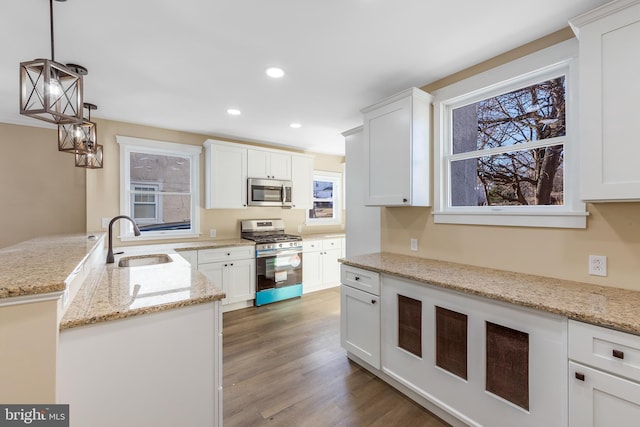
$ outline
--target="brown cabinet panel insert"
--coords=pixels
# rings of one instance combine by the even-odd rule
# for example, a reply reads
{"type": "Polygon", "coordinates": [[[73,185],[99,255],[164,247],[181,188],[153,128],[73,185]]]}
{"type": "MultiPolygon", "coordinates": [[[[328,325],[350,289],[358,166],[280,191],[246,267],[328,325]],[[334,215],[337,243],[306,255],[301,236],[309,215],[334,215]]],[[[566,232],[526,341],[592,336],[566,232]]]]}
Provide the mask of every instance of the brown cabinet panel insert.
{"type": "Polygon", "coordinates": [[[486,390],[511,402],[529,411],[529,334],[490,322],[486,322],[486,390]]]}
{"type": "Polygon", "coordinates": [[[467,378],[467,315],[436,306],[436,365],[466,380],[467,378]]]}
{"type": "Polygon", "coordinates": [[[398,295],[398,346],[406,350],[419,357],[422,357],[422,301],[413,299],[402,295],[398,295]]]}

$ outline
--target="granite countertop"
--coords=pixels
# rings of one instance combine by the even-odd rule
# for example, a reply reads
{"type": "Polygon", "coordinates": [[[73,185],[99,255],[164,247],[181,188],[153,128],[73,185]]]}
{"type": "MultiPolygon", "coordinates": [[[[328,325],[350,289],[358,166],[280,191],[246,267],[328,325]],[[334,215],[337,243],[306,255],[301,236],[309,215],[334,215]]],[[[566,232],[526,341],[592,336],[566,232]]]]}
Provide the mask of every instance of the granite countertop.
{"type": "Polygon", "coordinates": [[[76,268],[80,264],[85,260],[98,244],[103,244],[104,233],[81,233],[77,234],[48,236],[33,239],[0,249],[0,298],[6,298],[64,291],[66,287],[65,281],[76,268]]]}
{"type": "Polygon", "coordinates": [[[340,260],[343,264],[400,277],[427,284],[553,313],[559,314],[576,320],[635,334],[640,335],[640,292],[618,288],[601,286],[577,282],[492,269],[390,253],[376,253],[356,256],[340,260]]]}
{"type": "Polygon", "coordinates": [[[91,324],[214,301],[224,299],[225,293],[201,273],[191,267],[189,263],[172,249],[174,244],[119,248],[125,253],[116,256],[114,264],[102,265],[90,274],[69,306],[60,324],[60,330],[91,324]],[[173,260],[169,263],[132,267],[117,267],[119,260],[123,257],[139,257],[150,254],[166,254],[173,260]]]}

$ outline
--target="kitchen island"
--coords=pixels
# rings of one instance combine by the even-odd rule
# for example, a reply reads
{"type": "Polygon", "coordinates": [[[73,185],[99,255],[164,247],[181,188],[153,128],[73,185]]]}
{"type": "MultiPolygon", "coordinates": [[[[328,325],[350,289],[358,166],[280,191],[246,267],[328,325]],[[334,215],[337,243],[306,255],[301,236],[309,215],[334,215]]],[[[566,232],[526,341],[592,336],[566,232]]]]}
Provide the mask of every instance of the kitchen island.
{"type": "Polygon", "coordinates": [[[247,243],[239,240],[154,245],[120,248],[114,264],[105,264],[104,233],[91,233],[35,239],[0,250],[0,262],[4,263],[0,276],[0,337],[10,350],[3,350],[0,371],[3,386],[0,401],[7,403],[70,403],[71,426],[132,425],[222,425],[222,350],[220,301],[225,295],[217,286],[196,270],[175,251],[183,249],[227,247],[247,243]],[[140,265],[148,254],[164,255],[164,264],[140,265]],[[118,261],[128,257],[130,266],[119,266],[118,261]]]}

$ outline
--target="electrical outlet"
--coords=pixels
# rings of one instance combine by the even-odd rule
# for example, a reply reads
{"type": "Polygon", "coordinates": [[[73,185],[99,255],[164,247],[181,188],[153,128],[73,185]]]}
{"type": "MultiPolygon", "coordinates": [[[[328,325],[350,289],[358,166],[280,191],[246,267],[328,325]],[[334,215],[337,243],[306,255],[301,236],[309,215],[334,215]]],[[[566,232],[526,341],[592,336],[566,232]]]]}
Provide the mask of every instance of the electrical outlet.
{"type": "Polygon", "coordinates": [[[210,230],[210,237],[214,238],[216,237],[217,233],[216,229],[212,228],[210,230]]]}
{"type": "Polygon", "coordinates": [[[418,251],[418,240],[414,238],[413,238],[411,239],[410,240],[410,247],[411,251],[418,251]]]}
{"type": "Polygon", "coordinates": [[[302,232],[302,225],[298,225],[297,228],[297,232],[300,233],[302,232]]]}
{"type": "Polygon", "coordinates": [[[101,225],[102,229],[107,229],[111,218],[102,218],[101,221],[101,225]]]}
{"type": "Polygon", "coordinates": [[[589,255],[589,274],[599,276],[607,276],[607,256],[589,255]]]}

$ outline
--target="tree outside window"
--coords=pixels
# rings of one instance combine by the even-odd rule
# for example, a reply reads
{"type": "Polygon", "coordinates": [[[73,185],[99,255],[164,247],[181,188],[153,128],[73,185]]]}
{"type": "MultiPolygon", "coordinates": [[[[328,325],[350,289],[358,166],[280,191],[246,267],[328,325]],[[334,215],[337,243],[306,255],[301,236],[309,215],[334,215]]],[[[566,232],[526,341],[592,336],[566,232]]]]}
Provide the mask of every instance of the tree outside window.
{"type": "Polygon", "coordinates": [[[473,157],[451,161],[451,206],[561,205],[564,201],[563,158],[564,154],[563,138],[566,134],[565,101],[565,76],[555,78],[452,110],[453,136],[453,156],[460,154],[473,157]],[[536,147],[526,148],[535,142],[536,147]],[[541,140],[549,143],[540,145],[541,140]]]}

